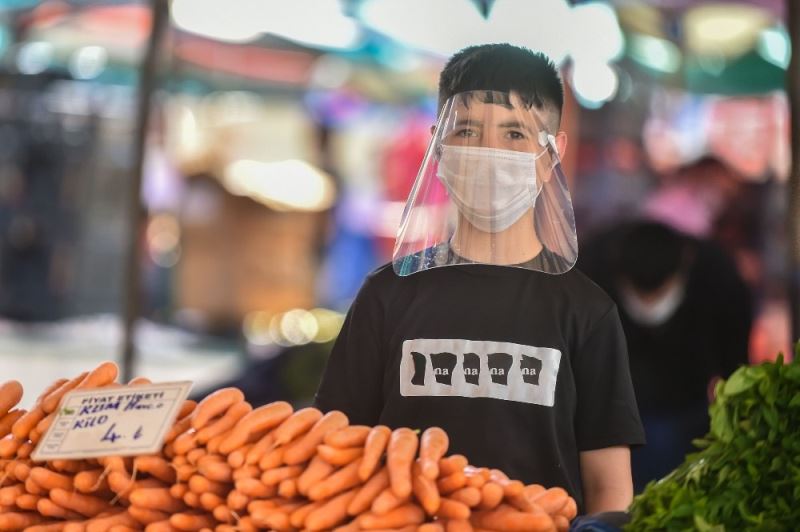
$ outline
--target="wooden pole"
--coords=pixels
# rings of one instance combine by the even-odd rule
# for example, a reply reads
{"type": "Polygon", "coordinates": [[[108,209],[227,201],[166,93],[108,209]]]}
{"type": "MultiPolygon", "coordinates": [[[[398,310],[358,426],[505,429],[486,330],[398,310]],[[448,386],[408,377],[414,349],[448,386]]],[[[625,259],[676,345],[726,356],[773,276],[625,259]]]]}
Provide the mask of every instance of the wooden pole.
{"type": "Polygon", "coordinates": [[[152,26],[139,74],[136,122],[134,140],[134,157],[131,173],[128,199],[129,231],[123,290],[124,302],[122,359],[122,378],[126,381],[131,379],[136,355],[135,336],[135,327],[140,313],[141,301],[141,232],[145,219],[145,210],[141,200],[141,189],[144,167],[145,153],[152,97],[156,84],[158,55],[168,24],[169,11],[168,0],[151,0],[152,26]]]}

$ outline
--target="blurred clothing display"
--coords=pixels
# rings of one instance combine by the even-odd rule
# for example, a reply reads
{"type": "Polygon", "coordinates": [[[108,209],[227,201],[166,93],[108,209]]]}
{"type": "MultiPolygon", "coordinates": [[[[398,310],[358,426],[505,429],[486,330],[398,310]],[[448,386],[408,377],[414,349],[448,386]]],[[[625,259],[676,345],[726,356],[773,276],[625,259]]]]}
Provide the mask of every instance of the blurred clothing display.
{"type": "Polygon", "coordinates": [[[733,261],[717,244],[680,233],[658,222],[637,221],[624,223],[596,235],[584,244],[578,267],[608,292],[618,304],[630,355],[631,373],[647,436],[647,446],[633,451],[633,472],[636,490],[640,491],[648,481],[662,477],[680,463],[685,455],[692,450],[691,440],[705,434],[708,429],[707,409],[711,383],[717,377],[727,377],[738,365],[748,363],[748,344],[752,318],[751,296],[733,261]]]}

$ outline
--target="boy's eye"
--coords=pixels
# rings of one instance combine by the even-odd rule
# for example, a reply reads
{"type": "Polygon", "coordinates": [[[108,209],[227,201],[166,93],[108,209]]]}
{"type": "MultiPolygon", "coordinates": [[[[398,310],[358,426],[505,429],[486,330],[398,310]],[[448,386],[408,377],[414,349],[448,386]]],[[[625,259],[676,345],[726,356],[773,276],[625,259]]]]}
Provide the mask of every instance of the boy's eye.
{"type": "Polygon", "coordinates": [[[462,129],[456,132],[456,136],[463,137],[473,137],[477,136],[477,132],[475,130],[466,128],[467,129],[462,129]]]}
{"type": "Polygon", "coordinates": [[[521,140],[526,138],[526,136],[522,132],[514,130],[508,132],[508,137],[514,140],[521,140]]]}

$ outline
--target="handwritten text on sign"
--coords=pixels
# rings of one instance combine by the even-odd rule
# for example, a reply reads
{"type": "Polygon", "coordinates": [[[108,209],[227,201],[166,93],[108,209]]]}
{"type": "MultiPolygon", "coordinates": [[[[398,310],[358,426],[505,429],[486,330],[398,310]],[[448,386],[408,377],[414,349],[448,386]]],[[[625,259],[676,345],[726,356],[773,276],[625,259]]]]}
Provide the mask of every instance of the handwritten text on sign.
{"type": "Polygon", "coordinates": [[[188,395],[191,383],[187,381],[116,388],[105,388],[75,391],[65,395],[55,419],[32,455],[33,460],[73,459],[115,455],[120,456],[156,453],[161,447],[166,433],[173,424],[183,402],[188,395]]]}

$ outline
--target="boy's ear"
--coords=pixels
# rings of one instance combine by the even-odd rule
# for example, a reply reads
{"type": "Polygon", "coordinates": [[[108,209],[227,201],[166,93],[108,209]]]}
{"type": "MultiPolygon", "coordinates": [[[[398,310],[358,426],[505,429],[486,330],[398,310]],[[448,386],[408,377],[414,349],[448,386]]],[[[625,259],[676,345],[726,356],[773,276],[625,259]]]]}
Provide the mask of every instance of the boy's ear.
{"type": "Polygon", "coordinates": [[[431,125],[430,130],[432,137],[435,134],[436,126],[434,123],[433,125],[431,125]]]}
{"type": "Polygon", "coordinates": [[[568,138],[566,132],[560,130],[555,136],[555,140],[556,146],[558,153],[560,159],[563,159],[566,152],[567,147],[568,143],[568,138]]]}

